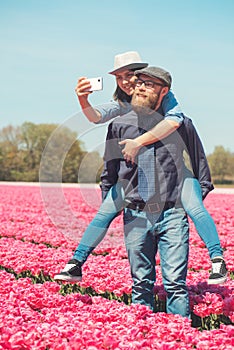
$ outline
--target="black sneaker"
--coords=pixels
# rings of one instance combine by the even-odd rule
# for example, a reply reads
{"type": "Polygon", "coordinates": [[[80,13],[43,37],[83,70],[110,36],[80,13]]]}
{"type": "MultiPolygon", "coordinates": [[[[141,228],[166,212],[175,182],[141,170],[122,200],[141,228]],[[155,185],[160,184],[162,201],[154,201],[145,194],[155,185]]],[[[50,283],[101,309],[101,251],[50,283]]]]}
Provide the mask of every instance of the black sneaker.
{"type": "Polygon", "coordinates": [[[82,279],[82,269],[81,264],[78,260],[74,259],[71,259],[66,265],[64,269],[58,274],[54,276],[54,280],[59,280],[63,281],[74,282],[81,281],[82,279]]]}
{"type": "Polygon", "coordinates": [[[208,280],[208,284],[221,284],[225,282],[227,278],[227,270],[225,262],[223,258],[221,257],[217,257],[212,259],[211,258],[212,264],[212,270],[208,280]]]}

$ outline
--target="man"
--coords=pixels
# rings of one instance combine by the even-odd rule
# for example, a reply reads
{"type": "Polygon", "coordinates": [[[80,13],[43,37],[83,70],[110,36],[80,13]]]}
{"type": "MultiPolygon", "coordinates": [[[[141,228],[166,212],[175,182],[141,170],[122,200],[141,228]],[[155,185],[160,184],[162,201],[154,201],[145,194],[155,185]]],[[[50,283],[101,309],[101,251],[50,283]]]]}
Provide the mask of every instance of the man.
{"type": "Polygon", "coordinates": [[[160,105],[163,98],[170,88],[171,84],[171,75],[161,68],[153,67],[148,67],[134,73],[137,77],[135,90],[131,102],[133,110],[122,117],[116,118],[109,126],[105,151],[105,157],[104,170],[102,176],[102,189],[104,197],[110,188],[119,181],[122,183],[126,204],[124,211],[124,230],[125,242],[131,269],[131,273],[133,281],[132,292],[132,302],[147,305],[152,309],[154,308],[154,300],[153,289],[156,278],[155,265],[155,256],[159,249],[163,282],[167,295],[167,312],[189,317],[190,313],[188,294],[186,282],[189,242],[189,233],[187,216],[180,201],[180,195],[183,182],[183,152],[186,148],[182,136],[184,128],[179,128],[180,132],[175,132],[163,140],[142,149],[138,157],[138,165],[126,162],[123,158],[119,141],[126,139],[132,139],[149,130],[158,122],[164,119],[160,113],[160,105]],[[145,163],[146,168],[140,166],[145,163]]]}

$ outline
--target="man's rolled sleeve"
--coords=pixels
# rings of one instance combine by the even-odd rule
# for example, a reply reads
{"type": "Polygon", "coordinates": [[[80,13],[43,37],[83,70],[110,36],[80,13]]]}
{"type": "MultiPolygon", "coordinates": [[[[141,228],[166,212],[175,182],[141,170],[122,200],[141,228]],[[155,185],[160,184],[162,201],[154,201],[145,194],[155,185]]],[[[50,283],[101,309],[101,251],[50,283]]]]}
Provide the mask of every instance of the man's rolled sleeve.
{"type": "Polygon", "coordinates": [[[169,91],[165,96],[162,101],[162,109],[165,121],[166,120],[170,120],[178,122],[180,126],[183,123],[184,119],[184,115],[178,102],[174,94],[170,89],[169,91]]]}

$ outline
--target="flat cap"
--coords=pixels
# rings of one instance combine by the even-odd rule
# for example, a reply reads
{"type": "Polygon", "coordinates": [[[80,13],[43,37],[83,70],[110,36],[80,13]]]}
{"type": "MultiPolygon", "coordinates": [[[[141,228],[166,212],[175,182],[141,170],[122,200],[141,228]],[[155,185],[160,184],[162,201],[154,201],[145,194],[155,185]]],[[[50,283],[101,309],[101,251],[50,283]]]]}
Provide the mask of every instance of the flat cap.
{"type": "Polygon", "coordinates": [[[172,78],[169,72],[160,67],[148,66],[148,67],[138,70],[137,70],[133,73],[137,76],[141,74],[143,74],[153,78],[157,78],[164,82],[164,84],[170,88],[171,88],[172,78]]]}

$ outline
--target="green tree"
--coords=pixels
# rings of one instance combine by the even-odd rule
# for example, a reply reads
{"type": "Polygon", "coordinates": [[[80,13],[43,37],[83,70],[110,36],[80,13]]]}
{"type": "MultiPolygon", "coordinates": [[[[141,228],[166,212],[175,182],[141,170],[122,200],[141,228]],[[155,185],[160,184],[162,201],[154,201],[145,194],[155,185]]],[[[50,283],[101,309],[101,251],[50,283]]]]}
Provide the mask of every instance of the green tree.
{"type": "Polygon", "coordinates": [[[83,183],[95,183],[100,181],[100,178],[103,167],[103,161],[98,152],[92,152],[90,153],[86,153],[83,157],[79,167],[78,174],[78,182],[83,183]]]}
{"type": "Polygon", "coordinates": [[[7,181],[15,181],[15,173],[20,172],[24,170],[22,159],[22,155],[20,151],[21,142],[20,137],[20,128],[9,125],[9,126],[3,128],[0,132],[0,180],[7,181]]]}
{"type": "Polygon", "coordinates": [[[65,159],[64,159],[62,175],[62,181],[65,182],[70,182],[77,183],[78,181],[78,169],[82,160],[86,153],[82,148],[81,146],[82,146],[81,142],[76,139],[71,146],[71,147],[66,155],[65,159]]]}
{"type": "Polygon", "coordinates": [[[52,132],[56,129],[57,125],[55,124],[39,124],[37,125],[33,123],[29,122],[25,122],[20,128],[21,134],[20,132],[21,138],[21,151],[23,159],[25,171],[21,175],[21,180],[27,181],[38,182],[38,176],[40,164],[41,156],[47,142],[52,132]]]}
{"type": "MultiPolygon", "coordinates": [[[[20,127],[9,126],[0,130],[0,180],[7,181],[30,181],[35,182],[39,181],[54,182],[77,182],[79,168],[83,158],[87,156],[87,152],[83,148],[83,144],[77,138],[77,133],[72,131],[68,128],[54,124],[41,124],[37,125],[30,122],[26,122],[20,127]]],[[[86,177],[90,178],[91,168],[96,166],[94,160],[102,163],[102,160],[97,152],[91,160],[91,164],[87,165],[86,177]]],[[[85,183],[90,181],[83,178],[85,183]]]]}
{"type": "Polygon", "coordinates": [[[224,183],[228,177],[233,177],[233,155],[230,151],[226,150],[225,150],[223,146],[216,146],[213,153],[207,156],[207,157],[211,171],[212,177],[216,183],[224,183]]]}
{"type": "Polygon", "coordinates": [[[45,147],[42,154],[40,165],[40,181],[45,182],[77,182],[77,173],[80,161],[85,152],[82,148],[82,143],[77,140],[77,133],[72,131],[66,127],[62,126],[58,126],[53,132],[48,139],[45,147]]]}

